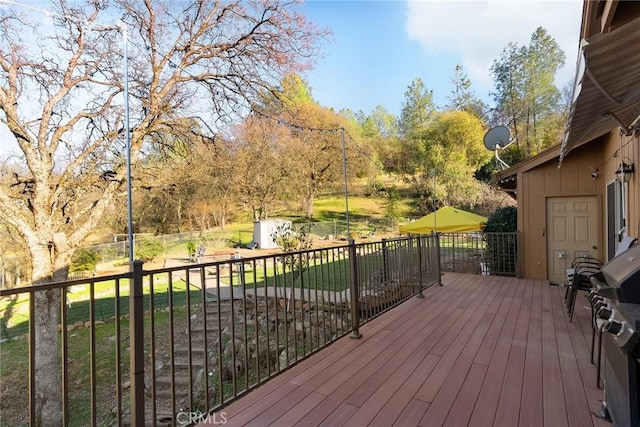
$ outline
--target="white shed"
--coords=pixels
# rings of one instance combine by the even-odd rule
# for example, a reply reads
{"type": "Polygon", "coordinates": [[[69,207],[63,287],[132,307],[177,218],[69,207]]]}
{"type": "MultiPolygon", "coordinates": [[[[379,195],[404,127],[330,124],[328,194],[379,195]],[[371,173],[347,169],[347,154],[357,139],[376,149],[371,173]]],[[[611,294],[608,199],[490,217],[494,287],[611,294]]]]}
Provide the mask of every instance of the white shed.
{"type": "Polygon", "coordinates": [[[291,221],[279,219],[267,219],[254,222],[253,242],[257,243],[259,249],[269,249],[278,248],[278,245],[274,241],[272,237],[278,227],[283,224],[287,224],[291,225],[291,221]]]}

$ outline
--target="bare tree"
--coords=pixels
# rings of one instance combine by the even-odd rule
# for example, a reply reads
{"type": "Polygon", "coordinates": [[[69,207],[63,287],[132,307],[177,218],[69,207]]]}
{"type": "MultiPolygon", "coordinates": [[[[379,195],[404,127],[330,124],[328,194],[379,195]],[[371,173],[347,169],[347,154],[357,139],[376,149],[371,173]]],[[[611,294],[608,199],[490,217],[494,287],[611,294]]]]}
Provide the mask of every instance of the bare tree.
{"type": "Polygon", "coordinates": [[[313,100],[310,89],[305,81],[298,76],[292,75],[283,80],[277,93],[277,99],[281,101],[285,108],[269,104],[267,99],[267,109],[289,128],[291,136],[288,146],[289,157],[293,160],[288,162],[289,166],[290,185],[285,186],[288,198],[300,199],[302,210],[308,218],[312,218],[314,200],[320,192],[338,187],[343,182],[342,141],[347,135],[350,143],[345,151],[348,174],[353,175],[363,168],[357,168],[363,159],[356,155],[351,135],[346,128],[355,128],[355,122],[349,123],[348,118],[320,105],[313,100]]]}
{"type": "Polygon", "coordinates": [[[209,140],[197,145],[182,164],[182,175],[194,188],[186,208],[190,221],[198,230],[206,230],[215,224],[224,231],[228,218],[232,218],[238,204],[237,190],[238,186],[236,181],[238,173],[236,160],[230,147],[231,143],[219,137],[214,141],[209,140]]]}
{"type": "Polygon", "coordinates": [[[290,180],[292,159],[289,147],[291,136],[290,129],[283,125],[279,125],[267,118],[260,116],[252,116],[236,128],[233,151],[234,167],[236,172],[234,182],[235,188],[239,199],[246,208],[251,210],[254,222],[267,218],[269,212],[279,201],[283,200],[287,190],[287,186],[293,184],[290,180]]]}
{"type": "MultiPolygon", "coordinates": [[[[31,284],[65,279],[72,254],[99,222],[108,206],[121,196],[126,180],[123,101],[124,82],[129,80],[132,117],[137,117],[130,135],[131,162],[135,164],[142,155],[145,144],[162,142],[162,136],[176,132],[188,116],[201,115],[212,125],[231,120],[234,113],[242,112],[284,75],[311,67],[318,40],[327,32],[314,28],[296,9],[292,0],[185,1],[125,0],[74,2],[55,0],[53,4],[52,24],[42,25],[43,16],[31,7],[21,9],[11,6],[0,11],[0,118],[16,139],[22,154],[22,171],[13,175],[11,184],[0,187],[0,219],[14,227],[28,251],[31,267],[31,284]],[[126,76],[122,66],[124,46],[128,48],[130,66],[126,76]],[[122,17],[120,26],[104,26],[115,17],[122,17]],[[127,40],[121,36],[125,29],[130,29],[127,40]]],[[[35,293],[36,356],[35,368],[38,379],[35,392],[38,425],[62,425],[57,327],[59,323],[60,293],[55,290],[35,293]]]]}

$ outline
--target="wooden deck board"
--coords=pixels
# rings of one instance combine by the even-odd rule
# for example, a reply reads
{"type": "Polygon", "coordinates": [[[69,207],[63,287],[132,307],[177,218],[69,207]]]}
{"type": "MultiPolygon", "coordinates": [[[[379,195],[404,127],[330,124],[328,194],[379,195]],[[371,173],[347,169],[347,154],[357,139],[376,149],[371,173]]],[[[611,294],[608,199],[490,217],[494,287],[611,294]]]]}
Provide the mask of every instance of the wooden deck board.
{"type": "MultiPolygon", "coordinates": [[[[560,299],[552,299],[552,305],[554,308],[555,324],[560,325],[562,330],[566,330],[567,333],[557,333],[557,347],[560,360],[561,374],[563,385],[565,402],[567,409],[567,419],[569,426],[584,426],[592,423],[583,382],[585,379],[580,375],[580,371],[570,333],[576,333],[576,328],[570,327],[571,323],[567,321],[568,317],[560,299]]],[[[578,332],[580,336],[575,338],[579,340],[582,334],[578,332]]]]}
{"type": "MultiPolygon", "coordinates": [[[[422,420],[420,425],[442,425],[446,419],[453,404],[463,384],[486,335],[491,326],[497,311],[487,312],[482,307],[501,306],[503,299],[501,292],[504,284],[496,284],[488,294],[488,298],[481,302],[476,308],[475,312],[456,339],[458,340],[458,346],[452,345],[448,352],[444,354],[444,359],[454,360],[454,356],[461,344],[462,350],[447,375],[442,385],[433,397],[432,404],[422,420]]],[[[422,394],[423,400],[430,401],[431,396],[422,394]]],[[[423,387],[420,392],[425,392],[423,387]]]]}
{"type": "Polygon", "coordinates": [[[544,287],[542,294],[542,320],[541,329],[543,391],[543,416],[545,425],[552,425],[554,421],[564,425],[567,423],[567,413],[563,393],[560,362],[557,347],[557,341],[554,323],[554,317],[551,300],[553,298],[562,298],[556,291],[556,287],[544,287]]]}
{"type": "Polygon", "coordinates": [[[605,427],[609,424],[591,414],[599,409],[602,391],[596,387],[596,368],[590,361],[590,315],[584,304],[584,295],[579,295],[573,321],[569,323],[563,301],[564,290],[542,281],[448,273],[442,278],[445,286],[426,289],[424,299],[413,298],[377,318],[361,328],[363,339],[343,338],[218,411],[225,414],[229,426],[279,426],[440,426],[583,426],[605,427]]]}
{"type": "Polygon", "coordinates": [[[534,292],[529,320],[529,326],[525,353],[524,372],[520,410],[520,415],[521,419],[520,426],[526,426],[537,427],[543,424],[543,387],[542,364],[542,339],[541,300],[541,286],[533,286],[534,292]]]}
{"type": "MultiPolygon", "coordinates": [[[[414,395],[435,367],[440,359],[439,356],[428,354],[421,364],[419,369],[416,369],[411,375],[384,405],[373,420],[371,424],[378,425],[389,426],[398,421],[402,414],[411,404],[414,395]]],[[[420,419],[422,415],[416,420],[416,424],[420,419]]]]}
{"type": "Polygon", "coordinates": [[[494,423],[495,415],[498,405],[504,377],[514,332],[521,304],[521,300],[525,287],[519,286],[516,293],[512,299],[507,315],[501,329],[498,341],[493,352],[490,360],[487,374],[473,412],[470,422],[472,425],[483,426],[492,426],[494,423]]]}
{"type": "Polygon", "coordinates": [[[287,427],[292,426],[305,416],[327,397],[326,396],[316,392],[312,392],[300,401],[288,411],[274,422],[271,425],[275,427],[278,426],[287,427]]]}
{"type": "MultiPolygon", "coordinates": [[[[464,316],[460,316],[461,321],[452,328],[452,332],[458,332],[454,339],[448,347],[442,358],[434,370],[425,383],[416,394],[416,398],[428,402],[433,402],[436,395],[449,376],[457,361],[459,356],[463,353],[471,335],[484,313],[482,308],[492,304],[499,286],[499,284],[491,289],[491,291],[486,293],[487,297],[484,300],[478,297],[474,297],[474,302],[468,306],[464,316]]],[[[472,359],[476,356],[477,349],[473,349],[473,354],[466,352],[472,359]]],[[[433,404],[429,411],[434,409],[438,406],[433,404]]],[[[440,352],[435,350],[434,355],[440,352]]]]}
{"type": "Polygon", "coordinates": [[[416,353],[414,353],[397,369],[389,376],[385,382],[372,393],[368,399],[360,405],[358,409],[349,420],[350,425],[368,425],[376,416],[381,409],[396,393],[396,392],[412,374],[423,362],[423,358],[416,353]]]}
{"type": "MultiPolygon", "coordinates": [[[[525,357],[531,305],[533,286],[525,286],[525,290],[518,315],[512,339],[504,377],[504,382],[501,391],[495,420],[495,424],[505,426],[518,425],[518,420],[520,417],[520,407],[523,378],[523,374],[525,363],[525,357]]],[[[531,282],[527,281],[527,285],[531,282]]]]}
{"type": "MultiPolygon", "coordinates": [[[[446,379],[432,401],[433,403],[423,418],[420,424],[424,426],[441,426],[445,422],[456,399],[459,394],[471,368],[478,349],[486,332],[490,326],[493,314],[485,312],[483,318],[477,323],[474,322],[477,326],[473,336],[466,342],[464,349],[456,361],[446,379]]],[[[449,357],[445,354],[444,358],[449,357]]]]}
{"type": "Polygon", "coordinates": [[[341,397],[331,395],[327,397],[311,410],[302,418],[298,422],[293,425],[297,427],[316,426],[321,425],[326,419],[344,403],[344,399],[340,398],[341,397]]]}
{"type": "Polygon", "coordinates": [[[470,368],[464,383],[456,399],[453,404],[443,425],[448,427],[457,426],[464,426],[468,425],[471,417],[474,406],[468,403],[477,401],[488,367],[484,365],[474,363],[470,368]]]}
{"type": "Polygon", "coordinates": [[[515,297],[515,293],[518,288],[517,286],[508,286],[507,290],[500,306],[496,310],[493,322],[491,327],[487,333],[473,363],[483,364],[488,366],[491,360],[492,355],[499,339],[505,320],[509,311],[509,307],[513,302],[515,297]]]}

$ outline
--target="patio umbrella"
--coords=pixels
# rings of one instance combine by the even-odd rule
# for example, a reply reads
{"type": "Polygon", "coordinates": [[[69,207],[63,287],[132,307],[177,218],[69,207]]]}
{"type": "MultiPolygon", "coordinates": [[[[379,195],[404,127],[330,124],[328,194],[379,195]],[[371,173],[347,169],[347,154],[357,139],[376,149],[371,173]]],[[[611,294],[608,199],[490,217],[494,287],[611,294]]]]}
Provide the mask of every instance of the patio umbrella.
{"type": "Polygon", "coordinates": [[[449,206],[445,206],[411,223],[400,226],[399,230],[401,234],[428,234],[432,232],[473,232],[482,230],[487,222],[487,218],[482,216],[449,206]]]}

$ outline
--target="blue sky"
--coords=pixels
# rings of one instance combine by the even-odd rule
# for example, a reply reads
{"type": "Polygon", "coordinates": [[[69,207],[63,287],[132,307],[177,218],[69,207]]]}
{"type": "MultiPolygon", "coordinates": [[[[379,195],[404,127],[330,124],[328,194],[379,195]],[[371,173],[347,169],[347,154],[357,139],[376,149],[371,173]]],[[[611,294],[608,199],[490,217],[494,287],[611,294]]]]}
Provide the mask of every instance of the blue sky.
{"type": "MultiPolygon", "coordinates": [[[[316,68],[304,75],[311,88],[314,99],[322,105],[336,110],[347,109],[369,113],[380,104],[393,114],[399,115],[406,89],[415,78],[421,78],[428,89],[433,90],[436,106],[444,106],[452,89],[451,81],[456,64],[461,64],[472,84],[471,88],[483,101],[493,104],[490,95],[493,85],[489,69],[510,41],[520,45],[528,44],[532,33],[540,26],[544,27],[566,53],[566,64],[557,77],[556,83],[560,88],[574,77],[583,0],[490,0],[426,0],[412,1],[388,0],[384,1],[370,0],[346,1],[310,0],[300,6],[303,13],[318,26],[330,28],[333,33],[330,41],[322,46],[323,56],[316,58],[316,68]]],[[[0,155],[14,150],[15,143],[4,125],[0,124],[0,155]]]]}
{"type": "Polygon", "coordinates": [[[469,0],[375,1],[334,1],[312,0],[303,5],[303,12],[319,26],[332,28],[334,41],[324,46],[325,57],[318,58],[315,69],[305,75],[314,97],[320,104],[339,110],[345,108],[369,113],[379,104],[394,114],[399,115],[406,89],[415,78],[421,78],[428,89],[433,90],[436,106],[445,105],[451,92],[455,66],[460,63],[472,84],[472,90],[482,99],[492,104],[489,93],[493,88],[489,67],[510,41],[525,46],[538,26],[544,27],[566,53],[566,64],[559,74],[556,82],[560,87],[572,80],[575,68],[581,18],[582,0],[542,0],[532,1],[514,0],[492,1],[469,0]]]}

